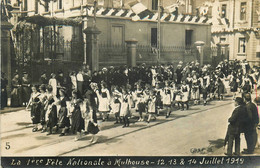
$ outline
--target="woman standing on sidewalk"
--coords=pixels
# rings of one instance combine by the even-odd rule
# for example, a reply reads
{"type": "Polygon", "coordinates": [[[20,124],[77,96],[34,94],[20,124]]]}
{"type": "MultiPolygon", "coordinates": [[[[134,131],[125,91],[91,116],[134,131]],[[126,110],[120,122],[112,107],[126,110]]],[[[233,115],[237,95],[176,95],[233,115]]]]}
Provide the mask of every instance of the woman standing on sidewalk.
{"type": "Polygon", "coordinates": [[[22,98],[21,96],[22,100],[23,106],[27,106],[26,105],[28,102],[30,98],[31,91],[30,88],[30,84],[31,82],[28,76],[28,74],[29,73],[25,72],[22,74],[24,75],[21,80],[22,88],[22,98]]]}
{"type": "Polygon", "coordinates": [[[22,105],[21,92],[22,91],[21,88],[21,83],[19,79],[19,76],[16,72],[15,75],[11,82],[12,86],[11,99],[11,106],[14,107],[18,107],[22,105]]]}
{"type": "Polygon", "coordinates": [[[49,85],[53,86],[52,87],[52,91],[54,97],[55,96],[57,95],[57,83],[56,76],[53,72],[51,75],[51,79],[49,81],[49,85]]]}

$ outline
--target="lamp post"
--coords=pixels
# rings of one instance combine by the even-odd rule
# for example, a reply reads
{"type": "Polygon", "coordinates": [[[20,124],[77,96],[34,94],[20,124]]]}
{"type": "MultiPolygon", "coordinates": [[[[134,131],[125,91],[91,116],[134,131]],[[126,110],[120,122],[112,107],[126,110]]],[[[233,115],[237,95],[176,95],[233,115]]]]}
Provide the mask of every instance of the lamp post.
{"type": "Polygon", "coordinates": [[[162,1],[158,0],[158,10],[157,8],[158,15],[157,30],[157,64],[159,64],[160,60],[161,53],[160,52],[161,49],[160,44],[160,39],[161,39],[160,35],[161,29],[160,31],[161,27],[160,25],[161,21],[161,9],[160,11],[161,6],[161,2],[162,1]]]}
{"type": "Polygon", "coordinates": [[[93,23],[93,27],[96,27],[96,20],[97,6],[97,0],[94,0],[94,16],[93,23]]]}
{"type": "Polygon", "coordinates": [[[97,1],[95,0],[94,3],[94,12],[93,25],[88,27],[83,31],[86,35],[86,61],[87,63],[90,67],[92,71],[97,71],[99,68],[99,50],[98,39],[98,35],[102,32],[97,28],[96,23],[96,15],[97,1]]]}

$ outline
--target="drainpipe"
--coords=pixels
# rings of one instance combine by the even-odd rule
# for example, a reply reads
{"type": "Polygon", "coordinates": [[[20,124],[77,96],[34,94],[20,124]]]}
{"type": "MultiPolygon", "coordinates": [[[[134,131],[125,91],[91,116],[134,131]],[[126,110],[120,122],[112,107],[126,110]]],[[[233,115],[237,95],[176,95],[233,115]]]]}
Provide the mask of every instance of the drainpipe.
{"type": "Polygon", "coordinates": [[[251,0],[251,20],[250,27],[253,27],[253,8],[254,4],[253,0],[251,0]]]}
{"type": "Polygon", "coordinates": [[[233,0],[233,19],[232,28],[234,28],[235,20],[235,0],[233,0]]]}

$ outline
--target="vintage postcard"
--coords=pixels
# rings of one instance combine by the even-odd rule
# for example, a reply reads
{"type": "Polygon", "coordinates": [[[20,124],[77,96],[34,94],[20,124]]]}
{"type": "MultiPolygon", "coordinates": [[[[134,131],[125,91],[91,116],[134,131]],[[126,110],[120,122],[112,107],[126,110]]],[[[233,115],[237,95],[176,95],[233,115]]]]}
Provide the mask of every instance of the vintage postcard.
{"type": "Polygon", "coordinates": [[[1,107],[0,116],[1,164],[2,168],[11,167],[189,167],[256,167],[260,165],[259,115],[260,97],[260,2],[256,0],[52,0],[1,0],[1,107]]]}

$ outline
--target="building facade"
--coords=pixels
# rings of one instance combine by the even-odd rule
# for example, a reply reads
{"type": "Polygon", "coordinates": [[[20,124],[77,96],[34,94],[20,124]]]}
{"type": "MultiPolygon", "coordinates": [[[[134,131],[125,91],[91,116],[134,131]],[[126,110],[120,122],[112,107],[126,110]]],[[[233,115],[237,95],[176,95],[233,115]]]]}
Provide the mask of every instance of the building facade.
{"type": "Polygon", "coordinates": [[[218,6],[219,13],[215,14],[215,19],[221,20],[225,19],[224,24],[212,24],[212,41],[213,45],[222,44],[229,44],[229,60],[247,60],[251,65],[255,65],[260,66],[260,38],[259,34],[260,22],[260,2],[257,0],[216,0],[214,5],[218,6]]]}
{"type": "MultiPolygon", "coordinates": [[[[140,57],[139,62],[148,61],[153,58],[155,63],[158,50],[152,51],[160,45],[162,51],[161,56],[162,62],[192,61],[195,57],[190,49],[196,41],[202,41],[208,46],[210,46],[211,34],[211,21],[209,17],[199,16],[196,7],[199,1],[191,0],[143,0],[139,1],[135,0],[37,0],[10,0],[13,8],[11,21],[15,26],[14,33],[18,32],[19,28],[24,28],[28,24],[35,25],[29,28],[30,36],[28,37],[21,35],[20,39],[13,40],[21,58],[27,57],[26,54],[31,58],[26,59],[35,61],[32,63],[21,63],[24,65],[34,65],[35,62],[39,64],[47,61],[47,65],[54,65],[47,70],[57,71],[64,66],[64,70],[76,68],[76,65],[71,68],[63,65],[70,65],[71,61],[79,64],[86,63],[86,37],[82,31],[95,23],[98,28],[102,32],[99,36],[99,43],[106,45],[125,45],[125,40],[133,38],[137,39],[139,45],[145,46],[151,51],[147,52],[137,53],[140,57]],[[19,41],[30,41],[30,39],[35,39],[33,44],[28,43],[25,48],[19,41]],[[160,31],[158,31],[158,19],[160,15],[160,31]],[[55,63],[62,62],[60,66],[55,63]],[[140,59],[145,57],[146,59],[140,59]]],[[[123,63],[125,59],[117,59],[118,64],[123,63]]],[[[101,55],[105,63],[108,58],[101,55]]],[[[111,57],[107,57],[112,59],[110,62],[115,62],[111,57]]],[[[116,55],[114,52],[110,55],[116,55]]]]}

